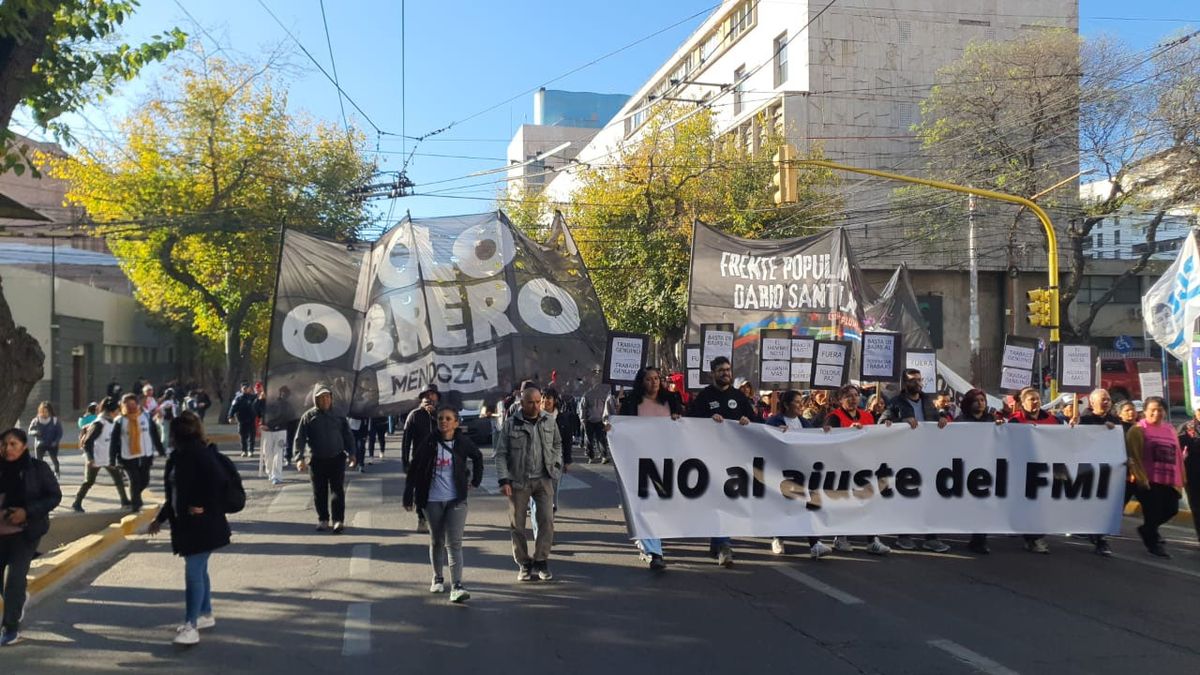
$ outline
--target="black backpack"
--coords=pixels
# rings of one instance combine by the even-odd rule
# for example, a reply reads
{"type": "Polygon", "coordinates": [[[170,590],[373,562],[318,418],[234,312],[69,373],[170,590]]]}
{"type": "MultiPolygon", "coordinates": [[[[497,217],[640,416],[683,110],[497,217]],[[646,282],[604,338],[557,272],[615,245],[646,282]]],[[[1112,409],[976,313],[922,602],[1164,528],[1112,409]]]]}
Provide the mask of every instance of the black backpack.
{"type": "Polygon", "coordinates": [[[216,445],[210,443],[209,447],[215,455],[224,475],[225,480],[220,493],[220,502],[226,514],[238,513],[244,509],[246,502],[246,495],[238,469],[232,460],[218,450],[216,445]]]}

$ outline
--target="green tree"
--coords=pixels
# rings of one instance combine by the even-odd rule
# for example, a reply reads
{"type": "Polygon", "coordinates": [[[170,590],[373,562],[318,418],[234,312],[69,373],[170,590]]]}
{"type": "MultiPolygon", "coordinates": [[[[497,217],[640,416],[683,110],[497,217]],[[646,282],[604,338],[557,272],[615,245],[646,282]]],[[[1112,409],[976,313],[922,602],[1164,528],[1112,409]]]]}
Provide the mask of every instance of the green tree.
{"type": "MultiPolygon", "coordinates": [[[[719,227],[730,234],[750,238],[784,238],[807,234],[830,225],[840,210],[840,200],[831,194],[836,183],[828,170],[799,169],[798,203],[781,209],[773,203],[771,180],[774,171],[771,158],[782,142],[776,133],[763,138],[756,152],[748,151],[746,139],[736,134],[718,134],[710,111],[688,114],[677,108],[664,108],[648,122],[636,141],[581,170],[579,187],[573,194],[568,217],[611,327],[649,334],[670,346],[683,340],[688,313],[687,294],[693,224],[698,220],[719,227]]],[[[758,120],[760,126],[771,128],[766,118],[758,120]]]]}
{"type": "MultiPolygon", "coordinates": [[[[57,121],[63,113],[79,110],[101,94],[111,93],[120,81],[131,79],[148,63],[159,60],[183,45],[184,35],[177,28],[136,47],[110,40],[120,25],[138,7],[135,0],[110,1],[94,0],[5,0],[0,3],[0,172],[23,173],[31,164],[27,148],[14,142],[15,136],[9,127],[14,110],[23,104],[37,123],[65,135],[69,130],[57,121]]],[[[0,286],[0,424],[11,425],[24,406],[30,390],[43,378],[44,353],[37,341],[24,328],[16,325],[0,286]]]]}
{"type": "Polygon", "coordinates": [[[271,64],[233,64],[194,49],[170,65],[165,92],[146,102],[120,124],[120,144],[51,163],[51,173],[70,182],[68,198],[86,207],[135,287],[135,296],[152,313],[193,329],[197,335],[222,347],[227,387],[250,374],[252,359],[259,362],[265,353],[281,226],[287,226],[335,239],[351,239],[369,220],[363,204],[347,197],[348,190],[364,183],[374,168],[364,155],[364,136],[287,111],[286,88],[272,78],[271,64]]]}

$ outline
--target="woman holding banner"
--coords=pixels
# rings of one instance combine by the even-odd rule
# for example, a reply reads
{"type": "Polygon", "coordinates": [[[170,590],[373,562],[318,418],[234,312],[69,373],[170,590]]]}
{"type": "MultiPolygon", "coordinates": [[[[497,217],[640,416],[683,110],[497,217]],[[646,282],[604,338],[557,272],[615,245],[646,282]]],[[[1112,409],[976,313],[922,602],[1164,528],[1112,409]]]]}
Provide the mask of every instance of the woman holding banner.
{"type": "MultiPolygon", "coordinates": [[[[848,384],[841,387],[835,394],[836,406],[825,417],[823,429],[827,434],[832,428],[859,429],[877,423],[871,411],[860,409],[861,391],[856,385],[848,384]]],[[[866,550],[869,554],[882,556],[890,553],[891,549],[880,541],[879,535],[870,536],[866,550]]],[[[837,536],[834,541],[834,549],[840,552],[853,552],[853,546],[847,536],[837,536]]]]}
{"type": "Polygon", "coordinates": [[[1133,473],[1137,484],[1137,497],[1142,507],[1144,522],[1137,530],[1149,553],[1159,557],[1170,558],[1158,529],[1161,525],[1170,521],[1179,511],[1180,492],[1185,483],[1182,451],[1174,428],[1165,421],[1166,407],[1162,398],[1154,396],[1146,399],[1144,403],[1145,418],[1134,425],[1125,436],[1130,469],[1133,473]]]}
{"type": "MultiPolygon", "coordinates": [[[[668,417],[675,421],[682,416],[683,411],[678,398],[670,393],[662,383],[662,377],[659,369],[653,366],[645,366],[637,372],[632,390],[622,400],[618,415],[625,416],[668,417]]],[[[643,539],[636,541],[642,560],[648,562],[649,570],[662,570],[667,567],[663,555],[661,539],[643,539]]]]}
{"type": "MultiPolygon", "coordinates": [[[[999,425],[1004,423],[1004,417],[989,407],[986,393],[980,389],[971,389],[963,396],[961,411],[954,421],[959,422],[993,423],[999,425]]],[[[972,534],[967,546],[971,552],[981,555],[986,555],[990,553],[990,549],[987,543],[987,534],[972,534]]]]}
{"type": "MultiPolygon", "coordinates": [[[[766,419],[766,424],[779,429],[784,432],[801,430],[812,426],[808,420],[803,417],[804,398],[799,391],[793,390],[783,391],[780,397],[780,412],[766,419]]],[[[832,553],[832,548],[817,537],[807,537],[810,545],[810,556],[814,559],[818,559],[832,553]]],[[[772,551],[778,555],[786,554],[786,547],[782,538],[774,537],[772,543],[772,551]]]]}
{"type": "MultiPolygon", "coordinates": [[[[1027,387],[1019,392],[1018,399],[1018,408],[1009,419],[1009,423],[1022,424],[1055,425],[1061,424],[1059,419],[1041,408],[1041,395],[1037,388],[1027,387]]],[[[1045,535],[1024,535],[1026,550],[1034,553],[1047,554],[1051,551],[1045,541],[1045,535]]]]}

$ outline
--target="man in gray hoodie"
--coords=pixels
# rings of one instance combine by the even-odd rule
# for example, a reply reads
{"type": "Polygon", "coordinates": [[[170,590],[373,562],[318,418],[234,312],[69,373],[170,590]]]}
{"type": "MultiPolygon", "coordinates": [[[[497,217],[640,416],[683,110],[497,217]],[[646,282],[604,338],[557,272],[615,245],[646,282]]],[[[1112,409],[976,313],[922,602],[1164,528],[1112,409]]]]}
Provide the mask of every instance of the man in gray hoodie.
{"type": "Polygon", "coordinates": [[[557,424],[541,408],[541,390],[530,385],[521,392],[520,411],[507,419],[503,424],[495,450],[495,459],[499,484],[503,493],[509,500],[510,529],[514,560],[519,566],[518,581],[530,581],[535,573],[540,580],[547,581],[553,578],[547,563],[553,540],[553,508],[554,484],[561,476],[563,468],[562,441],[557,424]],[[533,556],[529,555],[525,529],[528,504],[532,498],[536,506],[537,532],[533,556]]]}
{"type": "Polygon", "coordinates": [[[332,391],[326,386],[318,384],[314,396],[315,406],[301,415],[294,442],[294,453],[297,469],[302,472],[310,465],[315,508],[319,519],[317,531],[330,531],[330,507],[332,507],[332,532],[339,535],[344,529],[345,495],[344,489],[346,458],[355,450],[355,441],[345,417],[332,413],[332,391]],[[311,460],[306,460],[306,449],[311,451],[311,460]],[[332,491],[332,505],[328,497],[332,491]]]}

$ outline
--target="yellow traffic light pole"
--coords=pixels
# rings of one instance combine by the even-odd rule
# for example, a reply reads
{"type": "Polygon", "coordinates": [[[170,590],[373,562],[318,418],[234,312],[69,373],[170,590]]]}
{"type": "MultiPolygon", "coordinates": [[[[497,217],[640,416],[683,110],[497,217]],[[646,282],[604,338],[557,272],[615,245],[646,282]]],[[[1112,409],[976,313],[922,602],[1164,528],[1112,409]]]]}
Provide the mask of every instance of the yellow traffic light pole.
{"type": "MultiPolygon", "coordinates": [[[[1038,219],[1043,227],[1047,242],[1048,254],[1048,291],[1050,295],[1050,340],[1051,349],[1060,342],[1059,265],[1056,233],[1048,215],[1038,204],[1027,198],[995,191],[971,187],[940,181],[914,177],[885,171],[848,166],[825,160],[809,159],[792,159],[793,164],[817,167],[871,176],[950,191],[1018,205],[1029,209],[1038,219]]],[[[1051,384],[1051,397],[1057,397],[1057,379],[1052,377],[1051,384]]]]}

